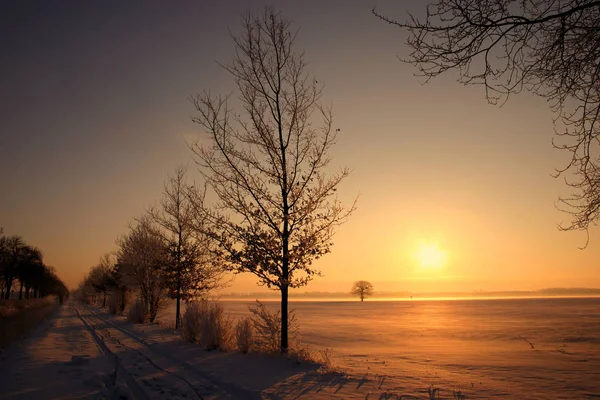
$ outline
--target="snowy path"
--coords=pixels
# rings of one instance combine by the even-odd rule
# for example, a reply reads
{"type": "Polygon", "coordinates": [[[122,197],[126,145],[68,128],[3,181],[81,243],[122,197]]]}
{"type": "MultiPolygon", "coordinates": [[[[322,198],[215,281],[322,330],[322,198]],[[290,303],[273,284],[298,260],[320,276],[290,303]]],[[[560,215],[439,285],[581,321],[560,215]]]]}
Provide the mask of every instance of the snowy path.
{"type": "Polygon", "coordinates": [[[117,370],[117,377],[122,377],[125,384],[131,395],[137,399],[158,399],[167,398],[171,399],[238,398],[250,399],[255,398],[260,398],[260,394],[250,391],[222,382],[178,357],[174,356],[174,349],[169,347],[168,342],[153,343],[141,337],[140,333],[132,333],[124,327],[119,325],[119,321],[109,320],[90,308],[78,306],[74,308],[88,330],[105,353],[109,353],[116,358],[117,370]]]}
{"type": "Polygon", "coordinates": [[[247,399],[278,398],[276,387],[289,378],[298,378],[315,366],[301,365],[282,359],[227,352],[206,352],[196,345],[184,341],[169,330],[153,324],[135,325],[94,308],[76,304],[62,306],[53,318],[43,323],[26,339],[9,347],[0,359],[0,399],[138,399],[247,399]]]}
{"type": "Polygon", "coordinates": [[[24,341],[8,348],[0,361],[0,399],[73,399],[106,398],[111,395],[109,386],[113,365],[110,358],[103,354],[85,328],[73,309],[63,306],[55,317],[43,323],[24,341]]]}
{"type": "Polygon", "coordinates": [[[216,382],[206,373],[171,355],[166,351],[119,326],[117,321],[110,321],[91,309],[80,305],[62,306],[55,318],[42,324],[28,339],[8,349],[0,364],[0,399],[139,399],[198,399],[261,398],[260,394],[222,382],[216,382]]]}

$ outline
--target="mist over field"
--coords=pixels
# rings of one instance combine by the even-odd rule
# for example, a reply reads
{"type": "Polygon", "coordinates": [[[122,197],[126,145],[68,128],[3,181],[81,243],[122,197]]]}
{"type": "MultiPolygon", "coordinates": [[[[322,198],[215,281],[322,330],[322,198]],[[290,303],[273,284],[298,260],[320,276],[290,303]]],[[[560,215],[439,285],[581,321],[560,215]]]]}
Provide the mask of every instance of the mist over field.
{"type": "MultiPolygon", "coordinates": [[[[378,301],[360,303],[356,301],[291,301],[300,327],[299,341],[316,351],[331,348],[335,365],[359,376],[376,376],[392,394],[418,396],[431,385],[441,388],[446,397],[458,388],[470,398],[479,399],[502,397],[525,399],[583,399],[600,392],[600,329],[600,298],[515,298],[486,300],[477,299],[378,301]]],[[[222,301],[226,310],[235,318],[246,316],[253,301],[231,301],[222,301]]],[[[173,316],[171,308],[161,318],[167,322],[173,316]]],[[[266,301],[269,308],[277,309],[277,302],[266,301]]]]}

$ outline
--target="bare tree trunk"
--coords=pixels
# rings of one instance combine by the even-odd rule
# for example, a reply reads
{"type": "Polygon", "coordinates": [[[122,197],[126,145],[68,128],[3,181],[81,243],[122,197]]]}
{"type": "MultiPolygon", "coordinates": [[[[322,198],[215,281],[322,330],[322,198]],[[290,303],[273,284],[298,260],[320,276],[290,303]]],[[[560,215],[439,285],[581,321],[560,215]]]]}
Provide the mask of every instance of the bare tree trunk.
{"type": "Polygon", "coordinates": [[[176,298],[176,321],[175,328],[176,330],[179,329],[180,319],[180,307],[181,289],[181,285],[182,284],[178,283],[176,298]]]}
{"type": "MultiPolygon", "coordinates": [[[[282,294],[281,315],[281,354],[288,354],[288,300],[289,278],[289,243],[288,222],[286,217],[284,217],[283,236],[283,244],[282,277],[281,296],[282,294]]],[[[287,215],[287,199],[284,198],[284,215],[287,215]]]]}
{"type": "Polygon", "coordinates": [[[13,279],[13,277],[9,277],[6,281],[6,289],[5,298],[6,300],[10,299],[10,295],[12,287],[13,279]]]}
{"type": "Polygon", "coordinates": [[[23,296],[23,283],[21,280],[20,285],[19,296],[19,300],[22,300],[23,296]]]}
{"type": "Polygon", "coordinates": [[[284,354],[288,353],[288,289],[288,285],[281,286],[281,353],[284,354]]]}
{"type": "Polygon", "coordinates": [[[177,255],[177,282],[176,305],[176,325],[175,329],[177,330],[179,328],[180,316],[180,309],[181,287],[181,255],[182,233],[182,229],[181,224],[178,224],[178,232],[177,255]]]}

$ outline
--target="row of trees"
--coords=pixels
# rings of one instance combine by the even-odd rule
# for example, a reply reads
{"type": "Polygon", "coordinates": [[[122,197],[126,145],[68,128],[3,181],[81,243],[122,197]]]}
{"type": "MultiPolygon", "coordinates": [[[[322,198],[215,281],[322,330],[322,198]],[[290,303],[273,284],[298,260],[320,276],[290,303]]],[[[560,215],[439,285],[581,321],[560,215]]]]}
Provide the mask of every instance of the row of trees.
{"type": "MultiPolygon", "coordinates": [[[[239,110],[231,109],[228,96],[215,98],[208,91],[191,99],[198,113],[193,120],[204,128],[209,137],[210,145],[190,144],[195,160],[210,192],[218,200],[209,207],[205,207],[203,191],[185,186],[185,203],[166,195],[165,199],[174,207],[154,210],[134,223],[129,233],[122,239],[113,269],[132,277],[148,303],[152,303],[156,285],[164,285],[171,296],[181,300],[201,286],[204,262],[193,261],[207,256],[218,271],[251,272],[257,276],[260,284],[281,291],[281,352],[288,352],[288,289],[303,286],[320,273],[312,262],[330,251],[334,228],[347,220],[356,206],[343,207],[336,197],[337,186],[349,175],[347,168],[331,174],[329,151],[337,140],[331,110],[321,105],[322,87],[307,72],[303,53],[294,49],[297,32],[290,29],[291,24],[270,7],[265,12],[244,17],[241,34],[233,37],[236,53],[232,63],[223,66],[237,84],[239,110]],[[192,217],[177,219],[189,212],[192,217]]],[[[431,78],[457,68],[464,83],[484,84],[489,100],[493,102],[525,88],[548,99],[562,124],[564,143],[557,146],[571,152],[572,159],[566,169],[574,172],[576,180],[570,184],[578,191],[572,198],[563,200],[573,213],[574,221],[566,229],[585,229],[600,216],[598,155],[599,76],[598,59],[598,2],[573,0],[560,2],[526,1],[522,2],[458,0],[444,0],[429,6],[424,21],[411,16],[407,23],[398,22],[374,11],[381,19],[408,31],[408,44],[413,50],[408,61],[417,65],[424,76],[431,78]]]]}
{"type": "Polygon", "coordinates": [[[78,293],[84,297],[100,293],[103,297],[102,302],[105,307],[108,293],[113,293],[120,299],[119,310],[124,311],[127,293],[135,292],[145,320],[154,321],[166,297],[176,300],[176,329],[180,323],[181,301],[202,298],[211,290],[221,286],[225,283],[225,269],[216,255],[213,244],[205,233],[203,215],[203,195],[187,183],[187,169],[180,166],[166,183],[160,205],[151,209],[131,223],[129,231],[117,240],[118,250],[114,253],[109,253],[102,256],[98,264],[93,267],[80,285],[78,293]]]}
{"type": "Polygon", "coordinates": [[[26,243],[20,235],[5,236],[2,228],[0,228],[0,298],[9,300],[14,287],[18,282],[19,300],[23,299],[43,297],[52,294],[58,296],[61,301],[68,295],[68,289],[56,274],[53,268],[44,264],[42,251],[26,243]]]}
{"type": "Polygon", "coordinates": [[[112,268],[95,267],[82,285],[106,292],[106,287],[136,288],[149,309],[156,309],[157,293],[163,290],[178,302],[176,322],[179,326],[179,303],[221,284],[223,271],[250,272],[258,277],[258,284],[281,292],[281,353],[288,352],[288,289],[303,286],[321,273],[312,265],[315,260],[330,252],[334,228],[347,220],[356,206],[344,207],[337,198],[337,187],[349,174],[347,167],[332,173],[329,153],[340,129],[334,129],[331,109],[321,105],[322,87],[307,73],[304,53],[295,49],[296,35],[289,22],[269,7],[261,13],[247,15],[243,18],[241,34],[233,36],[236,52],[233,62],[223,66],[238,88],[240,110],[230,108],[229,97],[213,96],[207,91],[192,98],[198,115],[192,120],[204,129],[211,144],[203,145],[198,141],[189,145],[205,184],[200,188],[185,184],[185,170],[179,169],[167,185],[160,205],[134,222],[129,233],[119,240],[119,248],[112,268]],[[216,199],[211,205],[205,203],[206,196],[216,199]]]}

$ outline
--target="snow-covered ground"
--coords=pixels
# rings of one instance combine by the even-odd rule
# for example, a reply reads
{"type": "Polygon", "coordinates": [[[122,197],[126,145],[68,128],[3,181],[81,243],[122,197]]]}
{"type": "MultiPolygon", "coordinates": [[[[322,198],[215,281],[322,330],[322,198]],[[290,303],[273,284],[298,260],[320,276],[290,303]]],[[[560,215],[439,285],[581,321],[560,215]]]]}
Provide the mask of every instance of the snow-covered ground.
{"type": "MultiPolygon", "coordinates": [[[[530,298],[526,299],[399,301],[342,301],[338,302],[306,301],[292,302],[300,327],[300,340],[314,351],[330,348],[333,354],[333,363],[348,371],[350,375],[369,382],[376,381],[383,392],[405,397],[429,398],[426,390],[431,386],[440,388],[440,398],[453,398],[453,390],[461,391],[467,398],[556,399],[575,399],[600,398],[600,298],[530,298]]],[[[225,308],[235,317],[247,314],[252,301],[223,301],[225,308]]],[[[273,310],[279,306],[277,302],[266,302],[273,310]]]]}
{"type": "MultiPolygon", "coordinates": [[[[0,399],[85,399],[89,398],[158,399],[322,399],[337,398],[360,399],[429,399],[428,387],[438,387],[440,399],[453,399],[453,389],[459,390],[469,399],[587,399],[600,397],[600,299],[530,300],[398,302],[299,302],[293,304],[300,322],[301,341],[315,351],[330,347],[333,351],[333,363],[347,373],[325,373],[313,364],[295,362],[281,358],[231,352],[208,352],[182,340],[164,325],[134,325],[97,309],[74,305],[63,306],[56,318],[43,324],[27,339],[7,349],[0,360],[0,399]]],[[[246,314],[248,302],[225,302],[225,307],[235,316],[246,314]]]]}

